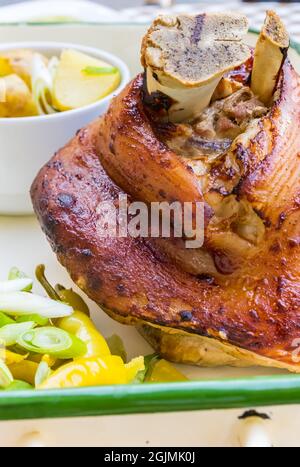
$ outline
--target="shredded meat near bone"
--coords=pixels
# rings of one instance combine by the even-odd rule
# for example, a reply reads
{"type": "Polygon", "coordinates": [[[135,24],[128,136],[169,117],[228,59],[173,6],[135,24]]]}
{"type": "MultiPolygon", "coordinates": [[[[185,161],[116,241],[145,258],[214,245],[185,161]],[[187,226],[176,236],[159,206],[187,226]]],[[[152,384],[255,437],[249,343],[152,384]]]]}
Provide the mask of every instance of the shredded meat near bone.
{"type": "MultiPolygon", "coordinates": [[[[167,133],[167,145],[181,156],[187,159],[188,164],[199,178],[205,200],[215,213],[210,222],[209,229],[220,228],[230,234],[234,233],[251,244],[256,246],[261,240],[264,233],[264,226],[262,221],[247,202],[241,204],[233,193],[234,188],[239,182],[242,175],[240,167],[231,149],[236,138],[240,138],[249,131],[253,122],[267,113],[268,109],[257,99],[248,86],[239,84],[238,88],[232,85],[233,92],[228,96],[225,91],[225,98],[216,100],[199,115],[194,121],[175,125],[173,133],[167,133]]],[[[223,84],[219,90],[225,89],[223,84]]]]}
{"type": "Polygon", "coordinates": [[[174,151],[183,156],[195,159],[203,159],[203,156],[211,156],[218,157],[228,150],[234,139],[245,131],[250,121],[266,114],[267,109],[254,95],[249,87],[243,86],[242,88],[225,98],[216,101],[206,109],[191,123],[177,125],[176,131],[176,136],[167,141],[168,144],[174,151]]]}

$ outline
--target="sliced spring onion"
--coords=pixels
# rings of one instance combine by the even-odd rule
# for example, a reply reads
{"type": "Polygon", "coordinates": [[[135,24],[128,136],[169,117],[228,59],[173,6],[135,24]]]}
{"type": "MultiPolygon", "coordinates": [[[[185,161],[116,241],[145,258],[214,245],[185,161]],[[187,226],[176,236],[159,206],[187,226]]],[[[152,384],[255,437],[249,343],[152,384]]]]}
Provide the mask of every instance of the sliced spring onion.
{"type": "Polygon", "coordinates": [[[50,376],[51,372],[51,370],[46,361],[41,361],[37,369],[35,376],[35,386],[36,388],[41,384],[50,376]]]}
{"type": "Polygon", "coordinates": [[[9,315],[18,316],[32,314],[37,314],[48,319],[69,316],[73,313],[73,309],[69,305],[44,297],[24,292],[14,292],[10,293],[0,293],[0,310],[2,310],[9,315]]]}
{"type": "Polygon", "coordinates": [[[9,369],[2,359],[0,359],[0,387],[5,389],[6,388],[13,382],[13,377],[9,369]]]}
{"type": "MultiPolygon", "coordinates": [[[[27,278],[28,280],[28,276],[23,272],[16,267],[14,267],[10,269],[8,276],[8,280],[12,280],[19,279],[27,278]]],[[[30,292],[32,289],[32,284],[33,286],[32,282],[27,288],[23,289],[23,291],[30,292]]]]}
{"type": "Polygon", "coordinates": [[[46,354],[62,359],[76,358],[86,354],[87,350],[86,344],[82,340],[71,334],[61,329],[48,326],[50,327],[44,327],[33,329],[24,333],[19,337],[17,342],[19,346],[31,352],[46,354]]]}
{"type": "Polygon", "coordinates": [[[23,291],[28,290],[29,286],[31,288],[33,283],[31,279],[27,278],[21,278],[19,279],[9,280],[0,282],[0,293],[6,293],[18,291],[23,291]]]}
{"type": "MultiPolygon", "coordinates": [[[[49,319],[47,318],[45,318],[37,314],[32,314],[28,315],[25,315],[19,316],[16,320],[17,323],[21,323],[30,321],[34,321],[37,325],[41,326],[45,326],[49,324],[49,319]]],[[[1,323],[1,316],[0,318],[0,325],[1,323]]]]}
{"type": "Polygon", "coordinates": [[[56,75],[57,70],[60,60],[55,56],[54,56],[49,60],[48,65],[48,70],[50,74],[52,80],[52,84],[53,83],[55,75],[56,75]]]}
{"type": "Polygon", "coordinates": [[[33,58],[32,67],[31,79],[33,99],[40,115],[56,113],[56,111],[52,105],[53,77],[57,58],[54,57],[47,66],[39,55],[35,54],[33,58]]]}
{"type": "Polygon", "coordinates": [[[10,385],[5,388],[5,391],[14,391],[29,390],[34,389],[32,385],[24,381],[18,380],[14,380],[10,385]]]}
{"type": "Polygon", "coordinates": [[[114,67],[98,67],[88,66],[82,70],[82,72],[88,75],[109,75],[114,74],[118,72],[118,68],[114,67]]]}
{"type": "Polygon", "coordinates": [[[15,322],[14,320],[6,315],[2,312],[0,312],[0,328],[8,324],[14,324],[15,322]]]}
{"type": "Polygon", "coordinates": [[[8,280],[11,280],[23,278],[27,278],[26,274],[20,270],[16,267],[12,267],[9,272],[8,276],[8,280]]]}
{"type": "Polygon", "coordinates": [[[4,326],[0,328],[0,342],[2,345],[7,347],[16,344],[19,337],[20,336],[25,332],[31,329],[36,325],[33,321],[28,321],[30,322],[9,324],[4,326]]]}

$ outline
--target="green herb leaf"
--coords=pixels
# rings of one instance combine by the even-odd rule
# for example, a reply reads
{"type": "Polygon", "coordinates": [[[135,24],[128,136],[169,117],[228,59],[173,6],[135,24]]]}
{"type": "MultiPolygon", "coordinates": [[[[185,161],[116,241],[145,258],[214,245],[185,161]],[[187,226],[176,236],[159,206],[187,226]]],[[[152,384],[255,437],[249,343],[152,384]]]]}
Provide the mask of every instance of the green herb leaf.
{"type": "Polygon", "coordinates": [[[81,71],[84,73],[91,76],[96,75],[109,75],[117,73],[119,71],[118,68],[114,67],[96,67],[88,66],[81,71]]]}

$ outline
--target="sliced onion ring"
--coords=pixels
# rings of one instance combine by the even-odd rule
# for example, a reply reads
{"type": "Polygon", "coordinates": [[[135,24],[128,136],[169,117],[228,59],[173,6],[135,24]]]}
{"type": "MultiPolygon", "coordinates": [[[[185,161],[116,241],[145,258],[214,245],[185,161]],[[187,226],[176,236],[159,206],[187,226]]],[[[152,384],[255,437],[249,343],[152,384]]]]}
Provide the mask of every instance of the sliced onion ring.
{"type": "Polygon", "coordinates": [[[25,332],[18,338],[17,343],[23,348],[31,352],[42,354],[49,354],[50,356],[54,356],[58,358],[65,359],[76,358],[86,354],[87,350],[86,344],[82,340],[71,334],[59,328],[49,326],[47,327],[42,327],[30,330],[25,332]]]}

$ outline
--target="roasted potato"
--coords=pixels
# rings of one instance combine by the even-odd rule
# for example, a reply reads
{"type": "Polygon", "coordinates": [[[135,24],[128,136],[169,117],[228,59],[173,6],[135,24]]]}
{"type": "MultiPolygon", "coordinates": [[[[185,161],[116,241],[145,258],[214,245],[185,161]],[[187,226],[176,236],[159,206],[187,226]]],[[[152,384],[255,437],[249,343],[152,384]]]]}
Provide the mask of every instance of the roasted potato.
{"type": "MultiPolygon", "coordinates": [[[[33,56],[37,53],[33,51],[25,49],[18,49],[4,52],[0,58],[0,74],[1,76],[13,73],[17,75],[24,80],[28,87],[31,88],[31,71],[33,56]],[[7,63],[11,70],[7,73],[1,73],[1,63],[7,63]]],[[[38,54],[47,65],[48,60],[44,55],[38,54]]],[[[3,69],[5,70],[4,64],[3,69]]]]}
{"type": "Polygon", "coordinates": [[[16,74],[12,74],[7,76],[0,78],[0,91],[2,88],[2,98],[0,102],[0,117],[19,117],[32,116],[37,115],[37,110],[35,105],[29,88],[25,82],[16,74]]]}
{"type": "Polygon", "coordinates": [[[0,57],[0,77],[6,76],[13,73],[13,69],[10,64],[9,58],[1,56],[0,57]]]}

